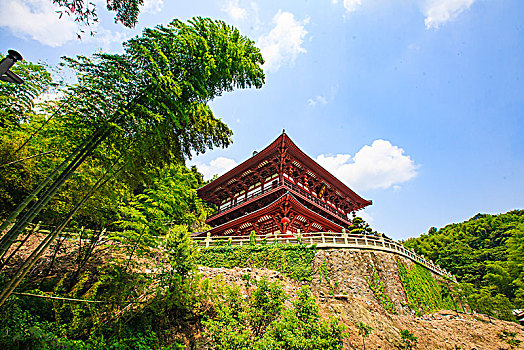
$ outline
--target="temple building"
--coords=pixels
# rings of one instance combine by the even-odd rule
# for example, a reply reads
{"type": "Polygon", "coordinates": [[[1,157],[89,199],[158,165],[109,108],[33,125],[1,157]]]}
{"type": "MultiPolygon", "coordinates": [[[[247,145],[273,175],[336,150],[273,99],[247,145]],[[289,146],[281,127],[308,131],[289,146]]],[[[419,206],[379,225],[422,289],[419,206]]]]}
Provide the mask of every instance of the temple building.
{"type": "Polygon", "coordinates": [[[253,230],[259,235],[278,233],[340,232],[351,225],[351,214],[373,203],[371,201],[363,199],[298,148],[284,131],[280,136],[267,147],[236,167],[198,190],[198,194],[201,199],[216,205],[217,211],[205,220],[212,228],[210,232],[212,236],[248,235],[253,230]]]}

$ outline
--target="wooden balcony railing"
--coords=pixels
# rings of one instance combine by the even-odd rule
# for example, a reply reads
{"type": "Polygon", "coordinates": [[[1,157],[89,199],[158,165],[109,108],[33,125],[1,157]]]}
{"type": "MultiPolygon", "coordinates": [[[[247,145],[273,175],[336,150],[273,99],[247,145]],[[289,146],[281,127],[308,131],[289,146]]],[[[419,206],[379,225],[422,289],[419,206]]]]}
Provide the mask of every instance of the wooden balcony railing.
{"type": "Polygon", "coordinates": [[[350,220],[342,213],[315,196],[310,192],[305,190],[296,184],[286,179],[283,181],[276,180],[269,186],[263,190],[260,188],[248,194],[248,196],[242,196],[235,198],[235,205],[229,205],[214,212],[207,220],[211,219],[223,213],[234,209],[254,198],[258,197],[282,186],[290,189],[304,198],[324,209],[326,211],[346,221],[346,222],[350,220]]]}
{"type": "Polygon", "coordinates": [[[291,189],[295,192],[298,193],[310,201],[313,202],[327,211],[347,221],[349,220],[345,215],[326,203],[326,202],[313,195],[296,184],[291,182],[284,178],[284,186],[291,189]]]}

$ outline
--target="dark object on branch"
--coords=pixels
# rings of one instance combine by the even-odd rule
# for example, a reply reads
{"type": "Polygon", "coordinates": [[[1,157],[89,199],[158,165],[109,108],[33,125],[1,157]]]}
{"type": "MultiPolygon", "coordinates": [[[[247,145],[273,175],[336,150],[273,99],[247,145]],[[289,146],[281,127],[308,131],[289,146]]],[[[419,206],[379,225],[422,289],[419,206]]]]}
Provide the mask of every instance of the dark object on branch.
{"type": "Polygon", "coordinates": [[[8,54],[0,63],[0,80],[6,82],[14,83],[19,84],[23,83],[23,81],[19,76],[9,70],[17,61],[19,61],[23,59],[21,55],[17,51],[13,50],[8,50],[8,54]]]}

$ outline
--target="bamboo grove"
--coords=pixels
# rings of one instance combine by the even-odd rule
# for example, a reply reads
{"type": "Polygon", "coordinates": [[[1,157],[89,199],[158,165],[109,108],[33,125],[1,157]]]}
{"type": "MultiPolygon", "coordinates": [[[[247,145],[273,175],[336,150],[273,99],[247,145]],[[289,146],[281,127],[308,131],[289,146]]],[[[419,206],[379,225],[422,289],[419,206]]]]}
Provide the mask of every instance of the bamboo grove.
{"type": "MultiPolygon", "coordinates": [[[[227,147],[231,142],[231,131],[211,110],[207,103],[225,92],[238,88],[260,87],[264,84],[263,58],[251,40],[241,35],[237,29],[222,22],[203,18],[194,18],[186,23],[176,20],[168,24],[144,30],[142,34],[125,42],[123,54],[96,54],[90,57],[63,58],[62,69],[74,73],[75,84],[56,84],[40,65],[25,65],[20,68],[31,83],[19,87],[23,91],[14,93],[13,88],[2,86],[2,103],[5,111],[2,116],[2,132],[5,138],[24,135],[23,130],[46,134],[50,144],[39,146],[55,156],[53,169],[40,174],[43,178],[30,193],[12,208],[0,227],[0,231],[7,231],[0,240],[1,267],[6,264],[9,250],[29,225],[34,222],[83,164],[88,161],[96,164],[99,174],[85,195],[73,196],[76,200],[55,224],[57,228],[44,239],[0,294],[0,305],[4,302],[33,264],[91,196],[119,173],[131,188],[135,188],[145,181],[151,169],[172,164],[184,164],[185,160],[214,147],[227,147]],[[51,91],[59,98],[36,105],[34,101],[51,91]]],[[[24,154],[23,150],[38,136],[26,134],[25,141],[35,138],[9,154],[15,160],[24,154]]],[[[0,169],[5,173],[10,172],[8,164],[0,169]]]]}

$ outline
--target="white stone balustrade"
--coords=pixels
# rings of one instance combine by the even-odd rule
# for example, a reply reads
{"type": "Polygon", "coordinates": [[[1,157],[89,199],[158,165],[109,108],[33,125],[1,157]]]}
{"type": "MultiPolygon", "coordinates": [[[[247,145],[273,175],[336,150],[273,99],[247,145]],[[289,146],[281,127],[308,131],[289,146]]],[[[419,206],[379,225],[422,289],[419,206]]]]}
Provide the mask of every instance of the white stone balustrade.
{"type": "MultiPolygon", "coordinates": [[[[256,236],[256,244],[273,244],[277,243],[284,244],[298,244],[301,242],[307,244],[315,244],[318,249],[349,249],[372,250],[388,252],[400,255],[409,259],[427,268],[437,275],[449,278],[454,279],[451,273],[418,255],[397,242],[372,235],[352,235],[345,232],[341,233],[325,232],[318,232],[314,233],[304,233],[300,234],[300,238],[290,233],[285,234],[277,233],[270,234],[266,236],[256,236]]],[[[208,236],[204,237],[193,237],[194,240],[200,247],[223,246],[230,242],[231,245],[250,245],[250,240],[249,236],[227,236],[213,237],[208,236]]]]}

